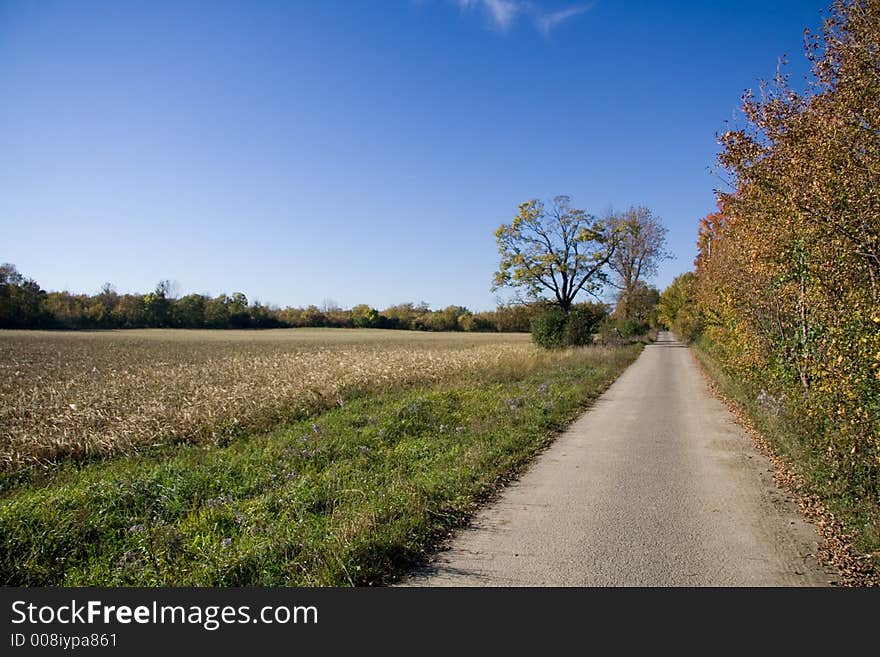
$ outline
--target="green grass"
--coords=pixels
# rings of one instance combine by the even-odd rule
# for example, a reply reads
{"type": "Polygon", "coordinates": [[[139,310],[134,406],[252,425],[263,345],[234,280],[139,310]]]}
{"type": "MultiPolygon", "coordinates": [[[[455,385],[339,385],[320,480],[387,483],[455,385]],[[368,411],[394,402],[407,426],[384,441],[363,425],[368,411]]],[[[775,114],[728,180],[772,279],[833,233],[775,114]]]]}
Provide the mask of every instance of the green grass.
{"type": "Polygon", "coordinates": [[[337,408],[265,434],[246,436],[227,445],[177,445],[144,454],[62,466],[44,482],[26,483],[0,496],[0,582],[15,585],[299,585],[356,585],[385,582],[420,560],[453,527],[465,521],[483,500],[518,472],[634,360],[643,345],[633,345],[616,350],[575,352],[562,364],[487,382],[462,382],[364,395],[337,408]]]}
{"type": "Polygon", "coordinates": [[[751,420],[754,426],[769,443],[773,452],[782,458],[790,469],[804,480],[804,489],[800,492],[817,497],[851,534],[855,550],[873,560],[874,568],[880,567],[880,502],[856,491],[848,478],[841,476],[833,458],[824,450],[816,446],[835,439],[829,428],[782,404],[762,402],[760,398],[761,390],[752,383],[732,377],[711,355],[712,346],[701,339],[694,346],[697,357],[711,377],[715,380],[724,396],[734,402],[751,420]]]}

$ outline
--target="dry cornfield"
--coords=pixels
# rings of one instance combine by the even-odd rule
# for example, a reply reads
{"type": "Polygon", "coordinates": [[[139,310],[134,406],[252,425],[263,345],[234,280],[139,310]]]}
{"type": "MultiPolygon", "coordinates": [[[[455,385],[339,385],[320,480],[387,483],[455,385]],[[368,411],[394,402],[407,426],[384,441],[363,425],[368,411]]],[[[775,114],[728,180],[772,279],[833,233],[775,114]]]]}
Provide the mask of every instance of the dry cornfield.
{"type": "Polygon", "coordinates": [[[259,431],[290,418],[339,403],[359,391],[378,390],[478,376],[490,380],[495,373],[530,370],[566,356],[537,350],[524,334],[439,334],[370,330],[297,329],[257,332],[229,331],[151,330],[64,333],[0,331],[0,468],[7,472],[64,458],[132,452],[145,447],[180,441],[220,440],[243,430],[259,431]]]}

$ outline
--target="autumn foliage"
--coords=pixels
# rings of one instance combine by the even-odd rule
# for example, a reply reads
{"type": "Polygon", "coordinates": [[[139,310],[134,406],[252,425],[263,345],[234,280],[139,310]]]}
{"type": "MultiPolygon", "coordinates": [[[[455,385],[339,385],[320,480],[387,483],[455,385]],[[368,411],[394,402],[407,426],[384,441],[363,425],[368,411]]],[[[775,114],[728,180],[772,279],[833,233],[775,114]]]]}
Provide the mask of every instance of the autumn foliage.
{"type": "Polygon", "coordinates": [[[805,448],[823,464],[828,481],[860,503],[880,504],[880,259],[880,0],[836,0],[819,36],[806,34],[807,55],[812,63],[813,79],[807,93],[795,93],[782,73],[756,93],[743,95],[745,126],[722,133],[720,162],[731,178],[733,191],[719,195],[719,210],[700,221],[695,276],[690,291],[706,343],[725,368],[740,380],[751,382],[811,427],[805,448]]]}

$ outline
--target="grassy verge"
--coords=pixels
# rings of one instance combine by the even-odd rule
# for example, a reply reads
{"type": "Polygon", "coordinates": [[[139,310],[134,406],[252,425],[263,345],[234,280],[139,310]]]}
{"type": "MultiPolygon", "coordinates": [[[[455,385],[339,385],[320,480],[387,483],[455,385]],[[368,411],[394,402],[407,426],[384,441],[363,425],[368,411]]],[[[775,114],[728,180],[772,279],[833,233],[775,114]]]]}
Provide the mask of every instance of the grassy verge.
{"type": "Polygon", "coordinates": [[[828,430],[790,409],[751,383],[730,376],[711,355],[711,345],[698,341],[694,346],[696,356],[721,393],[746,419],[760,435],[770,451],[787,471],[784,481],[799,496],[807,514],[815,520],[834,554],[827,555],[828,560],[841,569],[845,581],[855,585],[876,584],[880,570],[880,506],[876,501],[860,495],[835,470],[834,463],[814,447],[828,430]]]}
{"type": "Polygon", "coordinates": [[[642,345],[632,345],[618,350],[578,350],[561,364],[488,382],[464,382],[368,394],[314,417],[262,435],[255,435],[224,445],[180,445],[151,453],[63,467],[48,482],[24,484],[0,498],[0,582],[18,585],[353,585],[383,582],[420,559],[449,529],[463,522],[486,497],[517,472],[637,357],[642,345]]]}

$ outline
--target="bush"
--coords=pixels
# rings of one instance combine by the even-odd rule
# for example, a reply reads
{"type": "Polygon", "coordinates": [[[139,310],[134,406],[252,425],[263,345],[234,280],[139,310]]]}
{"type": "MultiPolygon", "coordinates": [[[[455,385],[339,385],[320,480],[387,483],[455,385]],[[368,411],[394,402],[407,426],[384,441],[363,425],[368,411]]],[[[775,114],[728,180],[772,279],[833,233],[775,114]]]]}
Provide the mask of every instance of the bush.
{"type": "Polygon", "coordinates": [[[533,341],[540,346],[549,349],[559,348],[564,346],[564,338],[566,326],[566,315],[561,308],[553,306],[531,320],[531,332],[533,341]]]}
{"type": "Polygon", "coordinates": [[[607,314],[607,310],[603,305],[591,303],[577,304],[572,308],[566,321],[563,336],[563,343],[567,346],[576,346],[593,344],[593,334],[607,314]]]}
{"type": "Polygon", "coordinates": [[[608,313],[604,305],[591,303],[583,303],[573,307],[567,315],[559,306],[551,306],[531,320],[531,329],[533,341],[540,346],[550,349],[563,347],[588,345],[593,343],[593,333],[608,313]]]}
{"type": "Polygon", "coordinates": [[[613,344],[623,342],[633,342],[635,338],[646,335],[650,328],[648,322],[643,322],[633,319],[624,319],[607,317],[599,326],[598,330],[602,342],[606,344],[613,344]]]}
{"type": "Polygon", "coordinates": [[[643,335],[647,333],[650,327],[648,323],[633,319],[622,319],[617,321],[617,327],[621,335],[625,338],[629,338],[643,335]]]}

